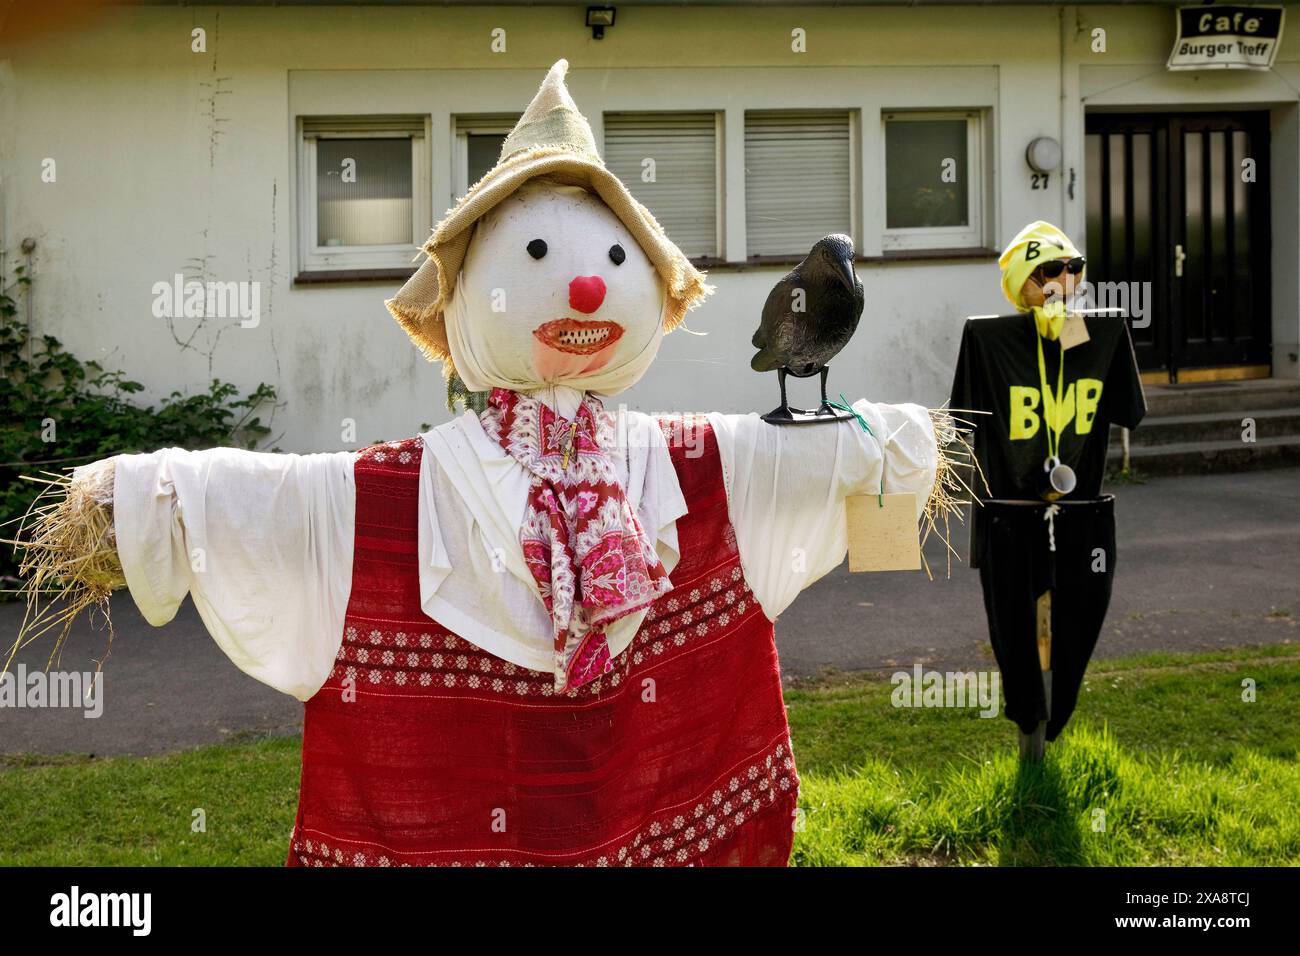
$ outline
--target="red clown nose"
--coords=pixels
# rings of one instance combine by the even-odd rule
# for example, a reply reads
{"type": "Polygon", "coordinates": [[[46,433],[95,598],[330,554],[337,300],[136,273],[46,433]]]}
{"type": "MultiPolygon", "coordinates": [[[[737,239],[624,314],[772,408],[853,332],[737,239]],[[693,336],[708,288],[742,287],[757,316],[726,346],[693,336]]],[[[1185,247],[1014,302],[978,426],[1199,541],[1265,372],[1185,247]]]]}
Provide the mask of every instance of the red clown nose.
{"type": "Polygon", "coordinates": [[[569,304],[573,309],[586,314],[594,313],[602,305],[606,292],[606,286],[603,280],[598,276],[581,276],[573,279],[569,286],[569,304]]]}

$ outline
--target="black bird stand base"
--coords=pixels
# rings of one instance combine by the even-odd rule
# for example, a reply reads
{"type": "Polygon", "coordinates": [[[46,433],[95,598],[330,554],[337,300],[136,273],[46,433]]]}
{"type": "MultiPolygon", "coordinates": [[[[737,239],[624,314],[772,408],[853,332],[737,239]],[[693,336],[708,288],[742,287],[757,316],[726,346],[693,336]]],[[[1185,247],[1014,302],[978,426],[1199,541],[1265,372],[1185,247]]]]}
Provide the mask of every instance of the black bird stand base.
{"type": "Polygon", "coordinates": [[[778,369],[778,377],[781,393],[781,405],[772,411],[761,416],[762,420],[775,425],[793,425],[827,423],[850,420],[856,418],[852,413],[830,404],[826,395],[826,386],[828,366],[823,365],[820,370],[821,403],[815,411],[790,407],[787,400],[785,379],[788,374],[798,378],[811,377],[815,372],[799,373],[785,365],[778,369]]]}

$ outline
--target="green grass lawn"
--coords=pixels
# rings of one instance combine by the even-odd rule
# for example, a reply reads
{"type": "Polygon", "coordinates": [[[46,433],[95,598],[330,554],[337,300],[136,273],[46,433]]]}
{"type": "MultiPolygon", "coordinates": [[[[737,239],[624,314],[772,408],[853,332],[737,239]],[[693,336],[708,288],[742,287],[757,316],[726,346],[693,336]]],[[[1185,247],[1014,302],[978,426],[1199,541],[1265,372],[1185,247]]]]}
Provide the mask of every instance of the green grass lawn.
{"type": "MultiPolygon", "coordinates": [[[[1093,663],[1072,725],[1038,766],[1022,766],[1016,757],[1016,728],[1004,718],[982,719],[973,710],[895,709],[888,680],[857,677],[832,678],[787,692],[796,759],[803,782],[793,862],[800,865],[915,864],[1149,864],[1300,864],[1300,647],[1284,646],[1200,655],[1161,655],[1093,663]],[[1257,701],[1242,702],[1242,681],[1250,677],[1257,686],[1257,701]]],[[[280,865],[295,811],[300,741],[280,738],[242,741],[156,758],[0,757],[0,863],[26,865],[92,864],[280,865]],[[205,811],[206,832],[191,832],[194,809],[205,811]]]]}

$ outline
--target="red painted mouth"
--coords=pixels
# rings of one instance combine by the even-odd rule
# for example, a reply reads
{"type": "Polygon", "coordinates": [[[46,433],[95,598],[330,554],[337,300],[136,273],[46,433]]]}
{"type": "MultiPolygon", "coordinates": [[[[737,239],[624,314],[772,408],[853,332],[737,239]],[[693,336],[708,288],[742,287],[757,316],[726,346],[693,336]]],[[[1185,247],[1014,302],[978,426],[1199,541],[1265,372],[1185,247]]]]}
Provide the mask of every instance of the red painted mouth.
{"type": "Polygon", "coordinates": [[[545,323],[534,330],[533,335],[540,342],[550,348],[571,354],[588,355],[596,353],[618,341],[624,332],[623,327],[615,322],[564,318],[545,323]]]}

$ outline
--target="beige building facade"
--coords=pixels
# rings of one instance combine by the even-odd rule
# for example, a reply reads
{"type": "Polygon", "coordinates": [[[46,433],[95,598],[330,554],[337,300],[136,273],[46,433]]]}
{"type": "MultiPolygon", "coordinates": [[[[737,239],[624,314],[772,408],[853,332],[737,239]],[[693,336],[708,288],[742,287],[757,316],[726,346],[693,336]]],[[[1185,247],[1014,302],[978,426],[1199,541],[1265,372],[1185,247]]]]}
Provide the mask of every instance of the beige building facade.
{"type": "Polygon", "coordinates": [[[766,293],[820,235],[841,230],[854,237],[868,306],[857,337],[830,368],[831,393],[937,404],[946,397],[964,316],[1003,311],[995,251],[1031,219],[1051,219],[1088,249],[1090,278],[1128,296],[1140,358],[1150,381],[1232,375],[1300,377],[1300,22],[1283,35],[1271,70],[1167,70],[1176,14],[1173,5],[789,6],[617,5],[616,23],[595,40],[579,6],[179,6],[156,4],[102,10],[6,49],[0,67],[0,239],[8,281],[16,264],[30,265],[32,328],[146,384],[150,396],[203,387],[210,378],[277,387],[276,444],[287,450],[327,450],[407,435],[446,418],[441,375],[411,348],[384,308],[432,224],[483,167],[553,61],[570,60],[569,86],[612,166],[709,274],[717,292],[666,340],[652,371],[623,399],[640,410],[767,410],[776,403],[776,379],[749,371],[750,342],[766,293]],[[202,284],[201,307],[187,308],[192,283],[202,284]]]}

